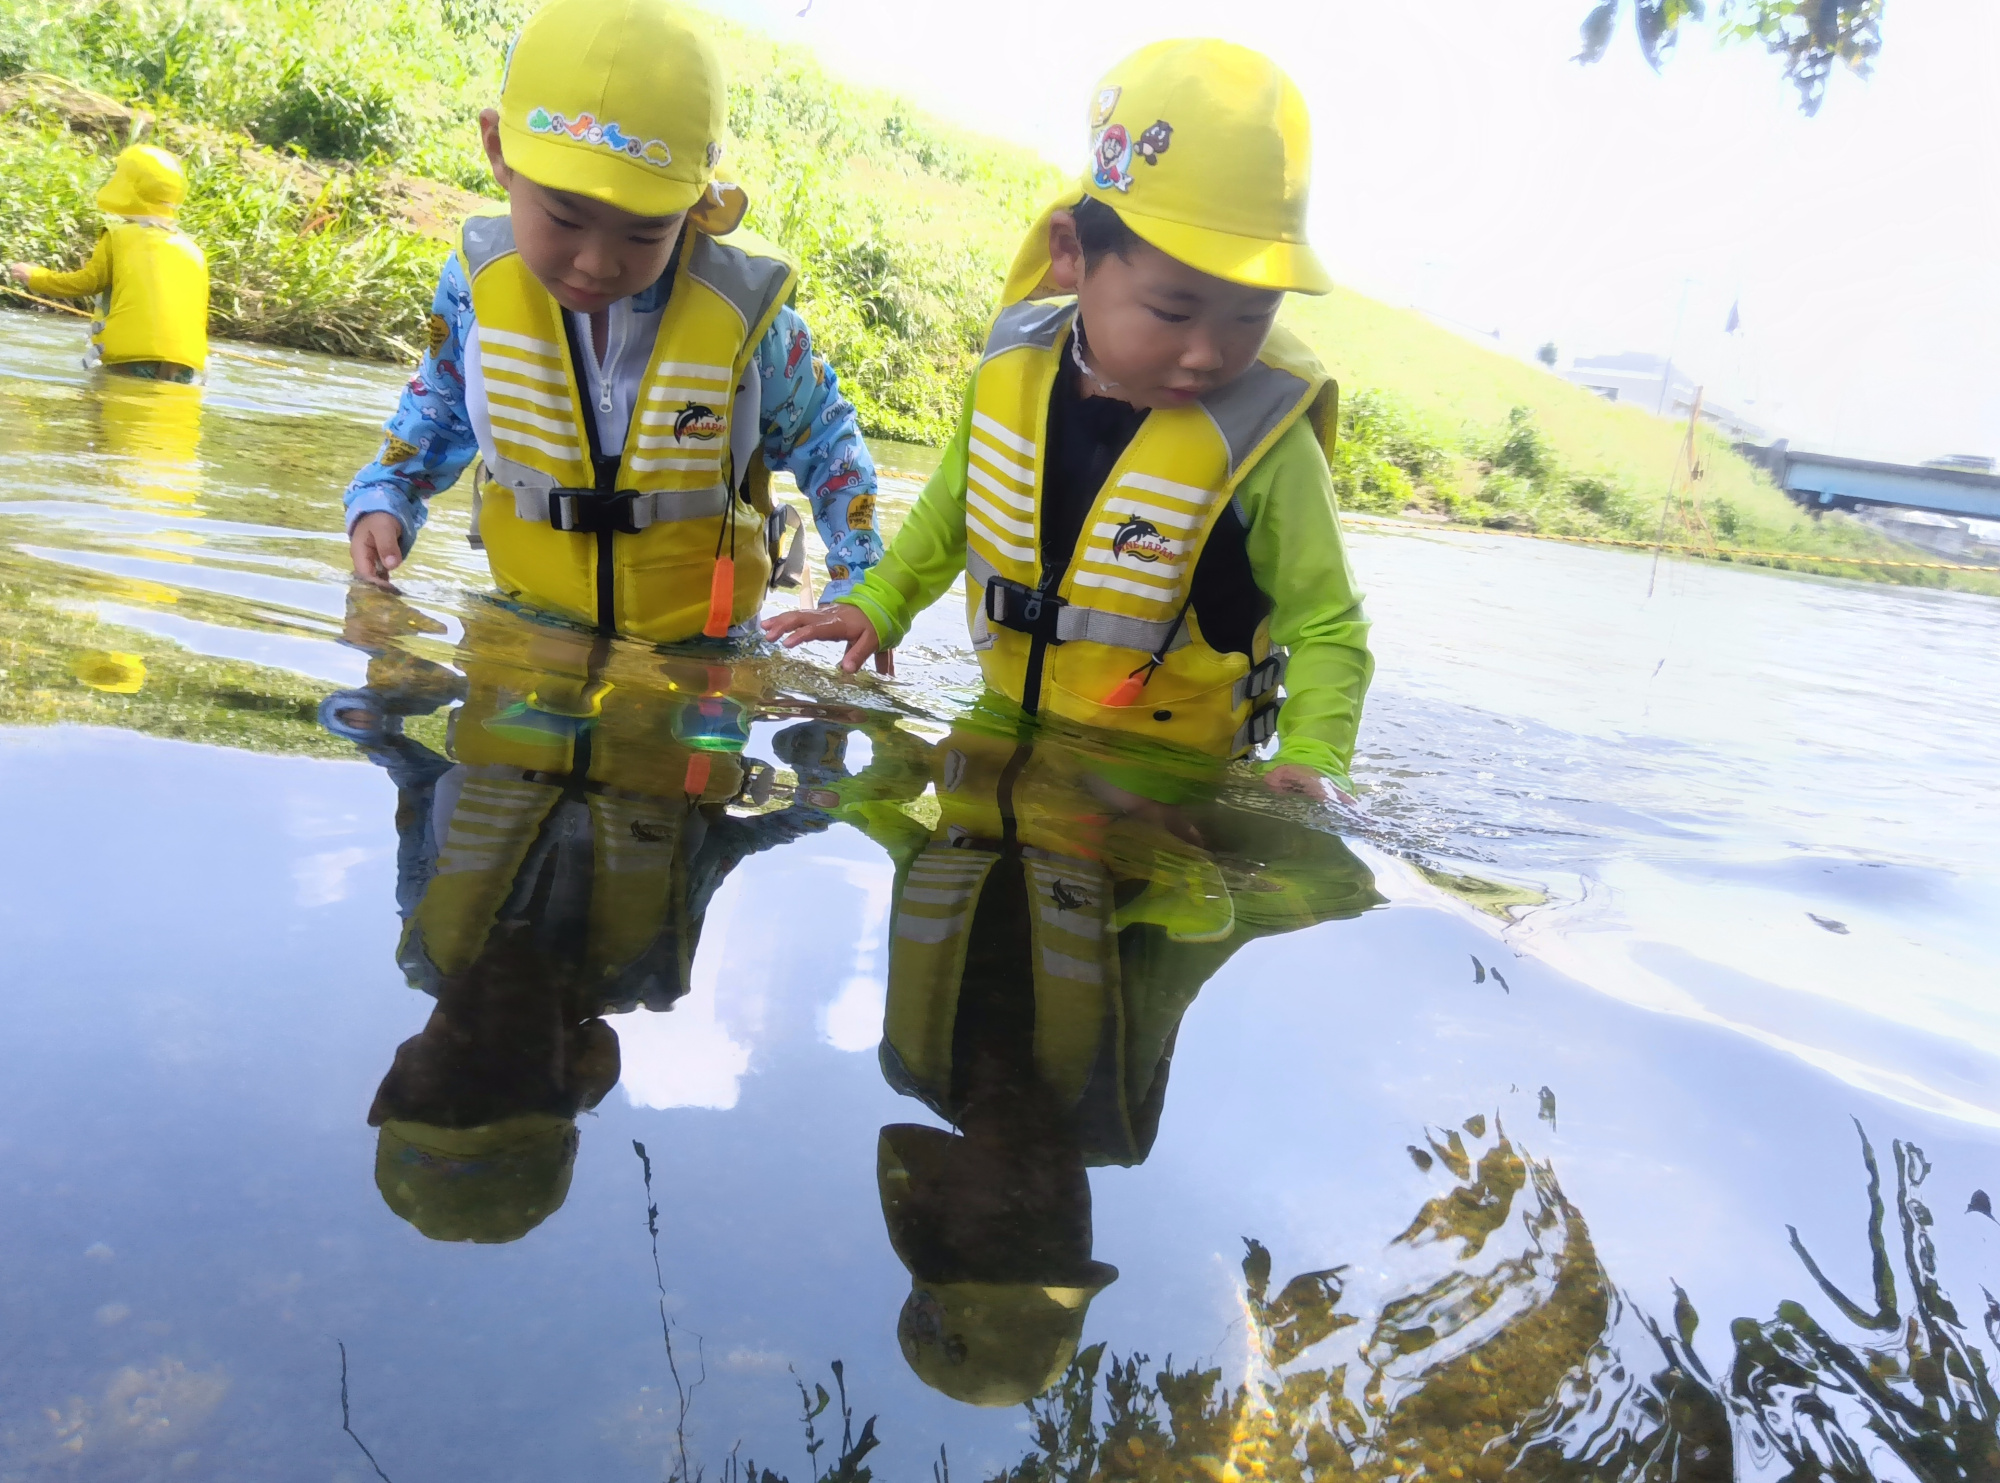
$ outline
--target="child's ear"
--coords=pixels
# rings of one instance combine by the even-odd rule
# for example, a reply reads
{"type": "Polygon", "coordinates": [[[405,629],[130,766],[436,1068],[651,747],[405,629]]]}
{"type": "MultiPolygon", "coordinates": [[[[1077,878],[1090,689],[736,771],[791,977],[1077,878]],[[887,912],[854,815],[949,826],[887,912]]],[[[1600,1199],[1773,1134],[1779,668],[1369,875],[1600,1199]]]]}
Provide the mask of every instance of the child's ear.
{"type": "Polygon", "coordinates": [[[1050,279],[1065,292],[1074,293],[1082,282],[1087,272],[1082,246],[1077,234],[1074,215],[1065,209],[1052,213],[1049,230],[1050,279]]]}
{"type": "Polygon", "coordinates": [[[499,115],[497,109],[487,108],[480,113],[478,120],[482,144],[495,180],[505,192],[511,190],[511,171],[505,161],[501,146],[499,130],[499,115]]]}

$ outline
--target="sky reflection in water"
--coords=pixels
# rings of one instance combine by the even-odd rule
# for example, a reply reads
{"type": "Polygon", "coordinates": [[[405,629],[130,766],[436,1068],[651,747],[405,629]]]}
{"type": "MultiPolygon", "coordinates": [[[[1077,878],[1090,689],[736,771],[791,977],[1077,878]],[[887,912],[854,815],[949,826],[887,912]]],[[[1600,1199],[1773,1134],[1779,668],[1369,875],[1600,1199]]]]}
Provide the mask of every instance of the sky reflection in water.
{"type": "Polygon", "coordinates": [[[953,704],[971,685],[940,604],[895,687],[836,683],[812,664],[604,645],[486,602],[456,504],[441,507],[402,600],[344,589],[332,501],[392,380],[352,366],[307,402],[286,382],[214,388],[197,416],[118,417],[62,363],[62,336],[6,318],[4,780],[16,846],[1,897],[11,951],[0,1213],[0,1478],[374,1477],[341,1421],[341,1350],[355,1431],[390,1478],[646,1477],[747,1464],[798,1480],[838,1467],[846,1387],[851,1468],[919,1478],[943,1455],[960,1477],[1183,1477],[1224,1461],[1274,1476],[1785,1477],[1978,1477],[1993,1467],[1993,1221],[1965,1207],[1994,1183],[1990,904],[1971,729],[1994,701],[1953,695],[1944,677],[1991,674],[1991,605],[1671,568],[1670,613],[1635,603],[1629,560],[1457,536],[1361,538],[1384,661],[1366,746],[1367,811],[1344,842],[1241,789],[1052,737],[1027,746],[1003,711],[953,704]],[[1914,631],[1942,658],[1903,653],[1904,708],[1852,693],[1914,631]],[[1537,595],[1560,591],[1596,624],[1554,622],[1537,595]],[[1837,631],[1843,677],[1798,655],[1837,631]]]}

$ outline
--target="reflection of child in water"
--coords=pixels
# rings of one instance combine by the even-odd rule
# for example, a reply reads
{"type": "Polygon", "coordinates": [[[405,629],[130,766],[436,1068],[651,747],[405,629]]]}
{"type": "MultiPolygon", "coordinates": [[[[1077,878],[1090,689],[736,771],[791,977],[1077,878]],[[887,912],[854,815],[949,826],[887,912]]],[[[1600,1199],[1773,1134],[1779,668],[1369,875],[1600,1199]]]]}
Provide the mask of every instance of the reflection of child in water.
{"type": "Polygon", "coordinates": [[[852,786],[843,757],[848,726],[812,719],[779,731],[773,745],[800,775],[799,794],[789,808],[743,815],[729,805],[769,790],[770,772],[736,760],[749,712],[729,694],[731,671],[694,666],[707,679],[692,699],[651,672],[649,685],[604,680],[594,647],[536,625],[486,621],[469,625],[462,654],[467,675],[407,655],[392,639],[426,624],[419,613],[367,589],[357,589],[347,628],[349,642],[372,652],[368,688],[328,697],[322,722],[392,774],[398,788],[398,903],[405,925],[397,956],[409,982],[438,1000],[425,1028],[401,1047],[369,1114],[379,1131],[377,1182],[390,1207],[435,1240],[509,1241],[522,1236],[562,1204],[576,1150],[576,1114],[595,1105],[619,1079],[618,1039],[604,1016],[641,1007],[664,1011],[685,994],[706,905],[731,870],[748,855],[825,828],[832,819],[821,802],[852,786]],[[452,761],[402,733],[402,720],[466,695],[451,719],[452,761]]]}
{"type": "Polygon", "coordinates": [[[508,1241],[519,1238],[563,1204],[578,1141],[574,1118],[597,1104],[619,1079],[618,1037],[589,1007],[588,985],[538,946],[533,922],[502,923],[471,968],[440,983],[436,1008],[420,1033],[401,1044],[368,1112],[369,1125],[379,1128],[376,1169],[377,1186],[392,1209],[433,1240],[508,1241]]]}
{"type": "Polygon", "coordinates": [[[865,826],[897,857],[882,1065],[893,1087],[922,1101],[958,1131],[892,1124],[878,1143],[878,1186],[892,1245],[913,1279],[897,1331],[912,1370],[940,1392],[977,1405],[1019,1404],[1051,1385],[1078,1350],[1089,1301],[1118,1274],[1093,1256],[1087,1166],[1144,1162],[1158,1133],[1180,1021],[1198,993],[1229,957],[1254,938],[1356,914],[1379,901],[1369,872],[1335,836],[1220,807],[1186,785],[1041,736],[1030,747],[976,709],[934,751],[939,820],[932,831],[865,826]]]}

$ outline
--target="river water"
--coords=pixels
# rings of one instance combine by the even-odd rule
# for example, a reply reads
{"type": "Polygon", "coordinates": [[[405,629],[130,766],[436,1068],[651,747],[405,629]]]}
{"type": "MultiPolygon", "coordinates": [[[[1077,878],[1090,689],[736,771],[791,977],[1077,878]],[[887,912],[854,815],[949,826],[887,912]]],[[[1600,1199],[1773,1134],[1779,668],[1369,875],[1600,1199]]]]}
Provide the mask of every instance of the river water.
{"type": "MultiPolygon", "coordinates": [[[[603,644],[492,602],[459,493],[444,495],[394,598],[348,586],[337,496],[398,387],[393,371],[274,351],[219,360],[205,393],[87,379],[68,324],[0,314],[0,747],[9,1111],[0,1128],[0,1479],[915,1478],[1994,1478],[2000,1174],[2000,860],[1992,737],[2000,733],[2000,602],[1732,570],[1453,531],[1355,525],[1379,661],[1348,813],[1278,805],[1242,779],[1186,778],[1072,735],[1029,738],[978,699],[954,602],[925,615],[892,682],[838,680],[810,659],[603,644]]],[[[921,486],[924,451],[882,447],[889,526],[921,486]]]]}

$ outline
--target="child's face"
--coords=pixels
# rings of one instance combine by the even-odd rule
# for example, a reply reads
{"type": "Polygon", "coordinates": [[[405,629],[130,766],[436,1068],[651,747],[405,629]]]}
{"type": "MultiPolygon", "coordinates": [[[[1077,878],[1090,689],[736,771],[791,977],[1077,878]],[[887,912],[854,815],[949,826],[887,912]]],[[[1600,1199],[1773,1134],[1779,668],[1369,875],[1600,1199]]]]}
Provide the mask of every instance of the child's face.
{"type": "Polygon", "coordinates": [[[508,194],[516,247],[525,266],[562,306],[575,312],[595,313],[650,286],[660,278],[680,237],[686,212],[666,217],[640,217],[583,196],[542,186],[508,167],[501,152],[497,111],[488,109],[480,117],[482,136],[495,179],[508,194]]]}
{"type": "Polygon", "coordinates": [[[1284,295],[1279,291],[1248,288],[1205,274],[1146,244],[1133,247],[1126,258],[1110,253],[1086,273],[1072,215],[1057,211],[1050,227],[1051,276],[1062,289],[1076,293],[1093,370],[1116,387],[1107,394],[1141,408],[1171,408],[1190,404],[1242,375],[1258,357],[1284,295]]]}

